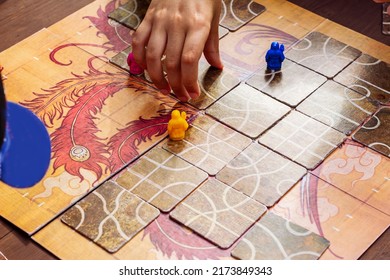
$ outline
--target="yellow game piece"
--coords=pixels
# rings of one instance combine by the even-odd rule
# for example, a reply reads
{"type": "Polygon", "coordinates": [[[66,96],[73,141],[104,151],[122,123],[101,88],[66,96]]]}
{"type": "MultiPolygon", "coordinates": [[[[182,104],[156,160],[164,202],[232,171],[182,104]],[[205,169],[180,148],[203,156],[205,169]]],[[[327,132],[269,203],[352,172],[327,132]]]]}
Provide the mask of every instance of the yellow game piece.
{"type": "Polygon", "coordinates": [[[168,123],[168,133],[171,140],[183,140],[185,136],[185,132],[188,128],[188,124],[186,120],[186,114],[184,111],[180,113],[180,111],[178,110],[173,110],[171,114],[171,119],[168,123]]]}

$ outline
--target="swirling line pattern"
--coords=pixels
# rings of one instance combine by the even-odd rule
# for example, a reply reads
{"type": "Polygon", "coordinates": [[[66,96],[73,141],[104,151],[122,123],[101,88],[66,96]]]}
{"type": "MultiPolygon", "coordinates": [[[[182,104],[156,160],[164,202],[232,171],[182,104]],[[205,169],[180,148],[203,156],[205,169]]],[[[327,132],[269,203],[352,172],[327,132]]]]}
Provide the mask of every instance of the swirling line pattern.
{"type": "Polygon", "coordinates": [[[222,248],[228,248],[266,211],[266,207],[245,195],[214,179],[211,179],[197,189],[170,213],[171,217],[195,231],[222,248]]]}

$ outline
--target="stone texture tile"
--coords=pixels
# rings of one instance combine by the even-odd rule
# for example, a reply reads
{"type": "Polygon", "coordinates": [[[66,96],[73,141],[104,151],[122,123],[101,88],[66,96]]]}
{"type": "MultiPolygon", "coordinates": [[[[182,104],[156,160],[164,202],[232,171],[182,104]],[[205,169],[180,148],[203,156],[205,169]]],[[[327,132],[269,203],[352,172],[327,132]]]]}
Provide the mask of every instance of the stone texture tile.
{"type": "Polygon", "coordinates": [[[390,159],[352,140],[348,140],[338,149],[328,157],[312,173],[327,182],[360,200],[385,213],[390,216],[390,159]]]}
{"type": "Polygon", "coordinates": [[[210,175],[214,175],[218,172],[230,161],[251,143],[250,139],[222,124],[214,120],[207,116],[199,116],[192,124],[188,130],[187,130],[185,139],[181,141],[176,141],[168,140],[163,144],[163,148],[179,156],[189,162],[205,171],[210,175]]]}
{"type": "Polygon", "coordinates": [[[389,157],[390,157],[390,108],[386,107],[383,107],[367,122],[353,135],[353,139],[381,153],[389,157]]]}
{"type": "Polygon", "coordinates": [[[170,216],[222,248],[228,248],[252,225],[253,225],[260,216],[265,213],[266,207],[252,199],[215,179],[211,179],[197,189],[171,212],[170,216]]]}
{"type": "Polygon", "coordinates": [[[108,251],[112,253],[118,250],[135,235],[156,218],[157,218],[160,212],[155,208],[112,181],[107,181],[90,194],[68,210],[61,218],[63,222],[108,251]]]}
{"type": "Polygon", "coordinates": [[[132,29],[137,29],[139,25],[142,21],[150,4],[151,0],[129,0],[126,4],[122,5],[113,11],[109,14],[109,18],[110,18],[132,29]]]}
{"type": "Polygon", "coordinates": [[[210,67],[204,62],[200,65],[199,78],[198,78],[201,91],[199,98],[190,101],[189,103],[199,109],[205,109],[208,107],[234,87],[238,85],[239,79],[231,74],[225,70],[220,70],[214,67],[210,67]]]}
{"type": "Polygon", "coordinates": [[[283,218],[272,213],[267,213],[246,233],[237,245],[232,251],[232,255],[238,259],[249,260],[313,260],[318,259],[329,246],[329,241],[319,235],[308,230],[283,218]]]}
{"type": "Polygon", "coordinates": [[[281,103],[253,88],[245,84],[241,84],[235,88],[207,109],[206,113],[212,116],[236,130],[252,138],[256,138],[278,120],[290,111],[291,108],[281,103]]]}
{"type": "Polygon", "coordinates": [[[390,89],[389,85],[390,77],[390,64],[382,61],[366,54],[362,54],[361,56],[338,75],[336,76],[334,80],[366,96],[383,104],[390,104],[390,89]]]}
{"type": "Polygon", "coordinates": [[[296,111],[293,111],[277,124],[259,138],[259,142],[278,152],[296,162],[311,170],[313,169],[324,160],[326,156],[338,146],[344,140],[345,136],[332,128],[321,123],[296,111]]]}
{"type": "Polygon", "coordinates": [[[345,44],[337,40],[318,32],[313,32],[309,34],[291,49],[286,53],[286,57],[298,63],[322,74],[330,78],[334,77],[336,75],[361,54],[360,51],[345,44]]]}
{"type": "Polygon", "coordinates": [[[119,174],[116,182],[122,186],[159,209],[164,212],[168,212],[204,181],[208,178],[208,174],[197,168],[175,155],[159,147],[155,147],[136,161],[136,162],[119,174]]]}
{"type": "Polygon", "coordinates": [[[222,38],[229,34],[229,30],[228,29],[221,26],[219,26],[219,31],[218,29],[219,35],[219,39],[223,39],[222,38]]]}
{"type": "Polygon", "coordinates": [[[233,160],[217,174],[216,178],[239,191],[260,202],[268,207],[272,206],[306,173],[306,169],[257,143],[253,143],[233,160]]]}
{"type": "Polygon", "coordinates": [[[111,63],[129,72],[129,67],[127,63],[127,58],[129,54],[132,50],[132,47],[130,46],[128,47],[114,56],[110,59],[110,63],[111,63]]]}
{"type": "Polygon", "coordinates": [[[305,100],[297,108],[297,110],[334,128],[347,135],[349,135],[360,125],[376,111],[378,107],[374,102],[358,93],[339,84],[332,81],[328,81],[305,100]]]}
{"type": "Polygon", "coordinates": [[[275,72],[269,71],[265,68],[263,68],[254,74],[246,83],[284,103],[294,107],[296,106],[320,86],[328,80],[323,76],[295,63],[289,60],[285,60],[280,71],[275,72]]]}
{"type": "Polygon", "coordinates": [[[242,0],[238,1],[232,0],[222,0],[222,9],[221,13],[220,24],[224,27],[232,31],[235,31],[255,17],[265,11],[265,7],[251,0],[242,0]]]}

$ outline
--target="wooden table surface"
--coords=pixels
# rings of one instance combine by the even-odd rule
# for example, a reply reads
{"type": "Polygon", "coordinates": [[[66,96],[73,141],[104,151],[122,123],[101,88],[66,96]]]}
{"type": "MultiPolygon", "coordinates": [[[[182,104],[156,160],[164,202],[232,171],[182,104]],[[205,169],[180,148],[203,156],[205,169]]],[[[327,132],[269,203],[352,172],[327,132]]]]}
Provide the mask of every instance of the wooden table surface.
{"type": "MultiPolygon", "coordinates": [[[[91,2],[93,0],[70,0],[66,1],[42,0],[24,0],[14,1],[0,0],[0,52],[8,48],[39,30],[49,26],[91,2]]],[[[354,0],[339,1],[335,0],[312,1],[306,0],[291,0],[290,2],[297,4],[320,15],[350,28],[385,44],[389,45],[390,41],[390,36],[386,36],[381,34],[380,24],[381,20],[380,9],[380,5],[373,3],[369,0],[360,1],[358,6],[354,0]]],[[[8,258],[17,259],[55,259],[55,257],[33,241],[24,233],[0,217],[0,248],[8,258]]],[[[390,230],[388,229],[361,257],[361,259],[390,259],[390,230]]],[[[0,260],[4,258],[0,253],[0,260]]]]}

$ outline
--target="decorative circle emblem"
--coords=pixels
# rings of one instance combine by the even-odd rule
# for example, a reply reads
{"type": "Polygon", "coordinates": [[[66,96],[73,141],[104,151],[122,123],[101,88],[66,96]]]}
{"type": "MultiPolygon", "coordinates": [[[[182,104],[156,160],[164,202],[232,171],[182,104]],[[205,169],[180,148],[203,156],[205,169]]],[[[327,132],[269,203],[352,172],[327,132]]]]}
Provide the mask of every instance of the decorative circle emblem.
{"type": "Polygon", "coordinates": [[[70,151],[70,155],[71,159],[78,162],[82,162],[88,160],[90,157],[90,152],[87,147],[77,145],[75,146],[73,146],[70,151]]]}

